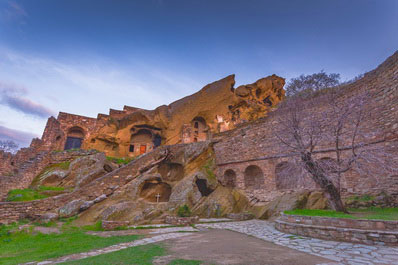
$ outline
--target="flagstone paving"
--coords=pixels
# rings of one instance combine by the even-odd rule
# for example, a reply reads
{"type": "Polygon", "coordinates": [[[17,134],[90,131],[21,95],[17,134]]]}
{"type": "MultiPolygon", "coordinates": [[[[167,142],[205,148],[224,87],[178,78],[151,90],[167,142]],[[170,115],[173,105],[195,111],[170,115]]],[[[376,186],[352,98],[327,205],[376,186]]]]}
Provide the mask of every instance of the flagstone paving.
{"type": "Polygon", "coordinates": [[[195,225],[199,228],[206,228],[227,229],[245,234],[271,242],[275,244],[291,248],[300,251],[314,255],[319,256],[335,261],[327,264],[353,264],[357,265],[364,264],[379,264],[398,265],[398,248],[383,246],[372,246],[366,245],[332,241],[297,236],[280,232],[276,230],[271,222],[259,220],[252,220],[248,221],[204,224],[195,225]]]}

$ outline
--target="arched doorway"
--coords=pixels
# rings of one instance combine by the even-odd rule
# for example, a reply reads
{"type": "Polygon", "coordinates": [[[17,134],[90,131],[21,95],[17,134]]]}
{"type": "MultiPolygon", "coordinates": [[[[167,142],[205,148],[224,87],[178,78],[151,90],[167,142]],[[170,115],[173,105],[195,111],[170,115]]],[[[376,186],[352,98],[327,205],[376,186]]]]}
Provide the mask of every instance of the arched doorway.
{"type": "Polygon", "coordinates": [[[131,136],[129,151],[137,155],[143,154],[153,149],[152,132],[146,129],[141,129],[136,133],[131,136]]]}
{"type": "Polygon", "coordinates": [[[74,126],[68,130],[67,137],[65,144],[64,150],[75,149],[80,149],[84,138],[84,133],[83,129],[77,126],[74,126]]]}
{"type": "Polygon", "coordinates": [[[244,179],[245,187],[248,189],[261,189],[264,185],[264,175],[262,171],[259,167],[254,165],[249,165],[245,170],[244,175],[244,179]]]}
{"type": "Polygon", "coordinates": [[[230,169],[229,169],[225,171],[224,176],[224,184],[226,187],[230,187],[232,188],[236,187],[236,174],[234,170],[230,169]]]}

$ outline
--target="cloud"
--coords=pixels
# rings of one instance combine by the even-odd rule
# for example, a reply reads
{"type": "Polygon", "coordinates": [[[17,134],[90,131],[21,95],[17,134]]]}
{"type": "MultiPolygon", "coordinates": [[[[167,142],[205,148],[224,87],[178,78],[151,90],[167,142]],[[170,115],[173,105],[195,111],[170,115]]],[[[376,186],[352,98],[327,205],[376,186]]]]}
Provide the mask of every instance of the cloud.
{"type": "Polygon", "coordinates": [[[0,125],[0,139],[3,140],[11,140],[17,143],[20,147],[24,147],[29,146],[30,143],[33,138],[38,137],[37,135],[30,133],[18,130],[11,129],[4,126],[0,125]]]}
{"type": "Polygon", "coordinates": [[[0,104],[5,105],[13,109],[26,114],[29,115],[41,118],[47,118],[53,115],[53,111],[43,106],[28,99],[22,97],[21,94],[26,94],[27,90],[26,88],[2,82],[0,82],[0,104]]]}

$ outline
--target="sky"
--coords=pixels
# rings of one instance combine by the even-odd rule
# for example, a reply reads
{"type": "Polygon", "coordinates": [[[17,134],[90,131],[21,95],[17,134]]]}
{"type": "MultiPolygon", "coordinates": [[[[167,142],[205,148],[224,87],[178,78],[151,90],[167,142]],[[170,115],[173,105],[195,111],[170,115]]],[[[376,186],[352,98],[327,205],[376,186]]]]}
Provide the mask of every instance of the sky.
{"type": "Polygon", "coordinates": [[[0,0],[0,140],[13,140],[23,147],[28,145],[33,137],[41,137],[48,117],[57,115],[59,111],[94,117],[99,113],[108,113],[109,108],[122,109],[124,105],[153,109],[160,105],[167,104],[197,91],[207,84],[231,74],[236,74],[236,86],[251,83],[265,76],[276,74],[287,79],[324,70],[328,73],[341,73],[342,82],[373,69],[398,49],[398,0],[273,0],[54,0],[0,0]]]}

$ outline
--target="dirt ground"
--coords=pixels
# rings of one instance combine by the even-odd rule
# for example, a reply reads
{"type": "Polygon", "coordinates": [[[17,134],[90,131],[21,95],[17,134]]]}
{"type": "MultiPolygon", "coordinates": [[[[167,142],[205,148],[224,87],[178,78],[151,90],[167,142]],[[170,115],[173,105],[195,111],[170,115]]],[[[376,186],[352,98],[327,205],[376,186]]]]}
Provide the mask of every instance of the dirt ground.
{"type": "Polygon", "coordinates": [[[251,265],[312,265],[333,262],[333,261],[301,252],[288,248],[280,246],[252,237],[239,233],[231,231],[214,229],[195,233],[191,236],[165,241],[163,244],[169,252],[169,256],[160,257],[156,259],[153,264],[158,265],[166,264],[174,259],[182,259],[199,260],[204,262],[204,264],[228,264],[251,265]]]}

